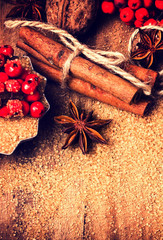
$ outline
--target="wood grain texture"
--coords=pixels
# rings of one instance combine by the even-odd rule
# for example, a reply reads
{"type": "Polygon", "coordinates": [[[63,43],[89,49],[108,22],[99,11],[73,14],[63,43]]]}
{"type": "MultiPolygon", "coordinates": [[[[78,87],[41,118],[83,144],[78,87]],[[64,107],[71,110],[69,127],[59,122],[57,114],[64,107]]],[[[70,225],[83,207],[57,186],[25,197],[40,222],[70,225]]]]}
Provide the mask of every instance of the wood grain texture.
{"type": "MultiPolygon", "coordinates": [[[[163,213],[162,208],[163,204],[162,197],[162,128],[163,124],[162,113],[163,105],[162,100],[158,100],[157,105],[149,116],[143,118],[118,109],[69,91],[65,92],[53,83],[48,82],[46,90],[46,96],[52,108],[40,122],[38,136],[32,140],[21,144],[11,156],[0,155],[0,240],[25,240],[29,239],[46,240],[70,240],[74,239],[111,240],[162,240],[162,219],[163,213]],[[94,110],[94,118],[109,118],[113,119],[110,125],[100,132],[109,141],[108,145],[92,144],[87,155],[83,155],[77,145],[73,146],[66,150],[61,150],[66,137],[61,128],[54,123],[54,115],[69,114],[68,107],[70,99],[81,108],[87,111],[94,110]]],[[[111,49],[127,53],[127,40],[133,30],[115,18],[111,21],[109,17],[99,20],[98,28],[90,33],[85,42],[100,48],[111,49]]],[[[10,30],[4,29],[2,20],[11,5],[3,3],[0,16],[1,20],[0,41],[4,43],[9,43],[15,46],[18,38],[18,29],[10,30]]],[[[19,55],[26,54],[15,47],[15,53],[19,55]]]]}

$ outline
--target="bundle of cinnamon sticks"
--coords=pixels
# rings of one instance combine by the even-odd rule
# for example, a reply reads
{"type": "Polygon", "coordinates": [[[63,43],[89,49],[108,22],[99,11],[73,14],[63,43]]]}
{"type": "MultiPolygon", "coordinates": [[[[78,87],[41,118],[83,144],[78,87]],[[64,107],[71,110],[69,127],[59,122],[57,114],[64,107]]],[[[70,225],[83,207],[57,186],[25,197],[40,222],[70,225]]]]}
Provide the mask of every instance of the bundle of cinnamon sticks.
{"type": "MultiPolygon", "coordinates": [[[[152,102],[148,101],[142,100],[143,93],[141,89],[133,85],[129,82],[125,80],[120,77],[113,74],[103,68],[92,62],[77,55],[73,60],[70,67],[70,73],[67,77],[67,86],[71,89],[92,98],[96,99],[100,101],[130,112],[143,116],[148,110],[152,102]]],[[[71,50],[59,43],[47,37],[41,33],[31,28],[27,27],[22,27],[20,30],[19,35],[22,40],[17,42],[17,46],[29,54],[33,65],[36,70],[45,76],[49,79],[57,82],[61,84],[62,82],[62,69],[66,61],[72,52],[71,50]]],[[[157,72],[130,64],[126,64],[124,69],[144,82],[150,81],[151,86],[153,87],[157,78],[157,72]]]]}

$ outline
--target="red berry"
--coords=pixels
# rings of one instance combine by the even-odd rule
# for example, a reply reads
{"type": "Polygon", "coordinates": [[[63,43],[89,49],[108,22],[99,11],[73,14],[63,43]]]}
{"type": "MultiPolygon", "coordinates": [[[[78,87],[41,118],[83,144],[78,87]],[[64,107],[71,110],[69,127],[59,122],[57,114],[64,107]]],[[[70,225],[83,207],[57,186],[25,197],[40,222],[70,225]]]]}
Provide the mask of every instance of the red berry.
{"type": "Polygon", "coordinates": [[[120,9],[125,8],[127,5],[127,0],[114,0],[114,3],[115,7],[119,8],[120,9]]]}
{"type": "Polygon", "coordinates": [[[148,19],[149,17],[149,13],[147,9],[145,8],[138,8],[140,9],[136,10],[135,15],[136,19],[140,21],[144,21],[148,19]]]}
{"type": "Polygon", "coordinates": [[[128,0],[128,5],[131,9],[136,10],[141,7],[141,3],[142,5],[141,0],[128,0]]]}
{"type": "Polygon", "coordinates": [[[0,47],[0,53],[1,53],[8,57],[12,57],[14,53],[14,52],[13,48],[9,45],[4,45],[0,47]]]}
{"type": "Polygon", "coordinates": [[[142,27],[143,26],[143,22],[136,19],[134,23],[135,27],[138,28],[142,27]]]}
{"type": "Polygon", "coordinates": [[[27,102],[23,100],[20,102],[22,103],[22,107],[23,115],[26,116],[29,112],[30,107],[28,103],[29,102],[27,102]]]}
{"type": "Polygon", "coordinates": [[[0,72],[0,82],[1,82],[5,83],[8,79],[8,75],[4,72],[0,72]]]}
{"type": "Polygon", "coordinates": [[[40,95],[39,91],[35,90],[35,92],[33,94],[27,95],[25,99],[27,100],[25,101],[31,102],[38,101],[40,99],[40,95]]]}
{"type": "Polygon", "coordinates": [[[38,86],[41,80],[39,76],[35,74],[28,74],[26,78],[25,77],[25,81],[30,82],[35,82],[37,86],[38,86]]]}
{"type": "Polygon", "coordinates": [[[16,93],[20,91],[21,87],[21,86],[18,80],[12,79],[8,80],[7,79],[6,85],[6,89],[9,93],[10,92],[16,93]]]}
{"type": "Polygon", "coordinates": [[[156,20],[151,18],[152,19],[148,19],[144,24],[144,26],[151,25],[157,25],[157,21],[156,20]]]}
{"type": "Polygon", "coordinates": [[[156,0],[155,3],[156,8],[160,10],[163,10],[163,1],[161,0],[156,0]]]}
{"type": "Polygon", "coordinates": [[[39,118],[45,113],[45,108],[43,104],[41,102],[37,101],[35,102],[33,102],[30,107],[30,113],[32,117],[39,118]]]}
{"type": "Polygon", "coordinates": [[[36,89],[37,85],[37,83],[36,82],[28,81],[24,81],[22,84],[22,88],[21,88],[23,93],[27,94],[30,95],[28,94],[33,94],[36,89]]]}
{"type": "Polygon", "coordinates": [[[134,19],[134,11],[128,7],[124,8],[123,8],[120,13],[120,18],[123,22],[128,23],[133,21],[134,19]]]}
{"type": "Polygon", "coordinates": [[[23,116],[22,105],[21,101],[17,99],[13,99],[15,100],[8,100],[7,105],[7,106],[9,113],[10,116],[23,116]]]}
{"type": "Polygon", "coordinates": [[[113,14],[115,11],[115,7],[113,2],[107,1],[103,1],[101,5],[101,7],[103,12],[109,14],[113,14]]]}
{"type": "Polygon", "coordinates": [[[145,8],[149,8],[152,7],[153,3],[153,0],[143,0],[143,5],[145,8]]]}
{"type": "Polygon", "coordinates": [[[4,117],[5,118],[9,116],[9,111],[7,106],[3,106],[5,107],[0,108],[0,117],[4,117]]]}
{"type": "Polygon", "coordinates": [[[0,53],[0,67],[3,67],[5,63],[5,58],[4,54],[0,53]]]}
{"type": "Polygon", "coordinates": [[[5,71],[8,76],[11,77],[16,78],[14,77],[19,77],[21,75],[22,71],[22,66],[19,60],[17,59],[13,59],[15,60],[8,60],[5,66],[5,71]]]}
{"type": "Polygon", "coordinates": [[[5,90],[5,86],[3,82],[0,82],[0,93],[3,93],[5,90]]]}

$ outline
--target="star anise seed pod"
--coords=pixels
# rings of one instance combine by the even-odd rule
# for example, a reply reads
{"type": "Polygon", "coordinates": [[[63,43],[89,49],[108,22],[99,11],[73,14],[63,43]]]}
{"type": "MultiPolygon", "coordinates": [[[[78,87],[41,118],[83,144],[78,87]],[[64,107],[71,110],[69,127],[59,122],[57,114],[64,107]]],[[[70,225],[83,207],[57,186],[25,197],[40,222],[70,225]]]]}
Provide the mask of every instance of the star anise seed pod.
{"type": "Polygon", "coordinates": [[[45,20],[45,0],[16,0],[12,2],[11,3],[15,5],[6,16],[6,18],[17,18],[33,20],[41,21],[45,20]]]}
{"type": "Polygon", "coordinates": [[[79,145],[84,155],[87,152],[88,148],[88,141],[87,137],[94,141],[105,144],[107,144],[107,141],[102,137],[100,133],[95,130],[94,128],[103,126],[110,123],[112,119],[104,120],[94,120],[90,121],[93,111],[89,112],[84,118],[84,112],[83,112],[79,115],[78,109],[72,101],[70,101],[70,106],[69,104],[70,110],[70,114],[71,112],[72,117],[67,116],[63,115],[55,117],[54,118],[55,122],[61,124],[66,128],[64,132],[68,134],[68,136],[62,148],[62,149],[66,149],[69,146],[78,138],[79,145]]]}
{"type": "Polygon", "coordinates": [[[152,30],[148,33],[140,29],[139,28],[140,37],[140,41],[137,45],[138,48],[135,50],[131,52],[131,58],[134,60],[142,62],[142,65],[147,68],[150,68],[153,63],[155,54],[157,50],[158,51],[163,50],[163,45],[162,34],[160,30],[152,30]]]}

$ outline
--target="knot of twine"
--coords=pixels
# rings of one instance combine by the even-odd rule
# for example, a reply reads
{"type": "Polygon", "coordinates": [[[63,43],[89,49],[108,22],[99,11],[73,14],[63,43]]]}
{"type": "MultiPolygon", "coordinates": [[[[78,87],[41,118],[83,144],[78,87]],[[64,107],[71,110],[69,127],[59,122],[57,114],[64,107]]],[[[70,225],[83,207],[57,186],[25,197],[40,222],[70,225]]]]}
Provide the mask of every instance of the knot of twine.
{"type": "MultiPolygon", "coordinates": [[[[116,74],[127,80],[137,87],[141,88],[143,90],[144,94],[149,95],[151,94],[151,87],[149,83],[145,83],[134,77],[134,76],[120,68],[118,65],[125,61],[126,61],[126,59],[124,55],[118,52],[107,51],[90,49],[88,46],[81,44],[79,41],[66,31],[55,26],[48,24],[36,21],[16,20],[7,20],[4,25],[8,28],[14,28],[20,26],[24,26],[40,28],[44,30],[47,30],[52,32],[58,35],[63,44],[67,47],[72,50],[72,53],[66,61],[63,68],[62,80],[62,86],[64,87],[66,83],[66,78],[70,70],[71,63],[75,57],[79,55],[81,53],[87,58],[96,63],[101,65],[107,69],[110,70],[116,74]]],[[[137,29],[132,35],[129,42],[129,52],[131,49],[132,41],[139,30],[137,29]]],[[[142,29],[147,28],[154,29],[152,28],[156,29],[156,26],[152,26],[148,27],[142,27],[142,29]]],[[[162,29],[161,27],[157,27],[157,29],[162,29]]]]}
{"type": "MultiPolygon", "coordinates": [[[[132,49],[132,45],[136,35],[139,33],[139,29],[137,29],[132,33],[132,34],[129,40],[128,47],[128,51],[130,55],[132,49]]],[[[151,25],[147,25],[149,26],[144,26],[140,28],[140,29],[144,30],[145,29],[150,29],[148,30],[154,29],[158,30],[163,31],[163,28],[159,26],[151,25]]],[[[160,79],[160,85],[162,89],[163,86],[163,71],[162,69],[159,73],[160,79]]],[[[163,96],[163,90],[159,90],[161,91],[157,91],[157,95],[163,96]]]]}
{"type": "Polygon", "coordinates": [[[79,55],[83,50],[84,49],[84,45],[79,44],[81,45],[77,46],[76,47],[73,51],[69,56],[65,62],[64,67],[63,65],[62,78],[62,82],[61,86],[62,88],[66,88],[67,78],[68,75],[70,70],[71,63],[75,57],[79,55]]]}

